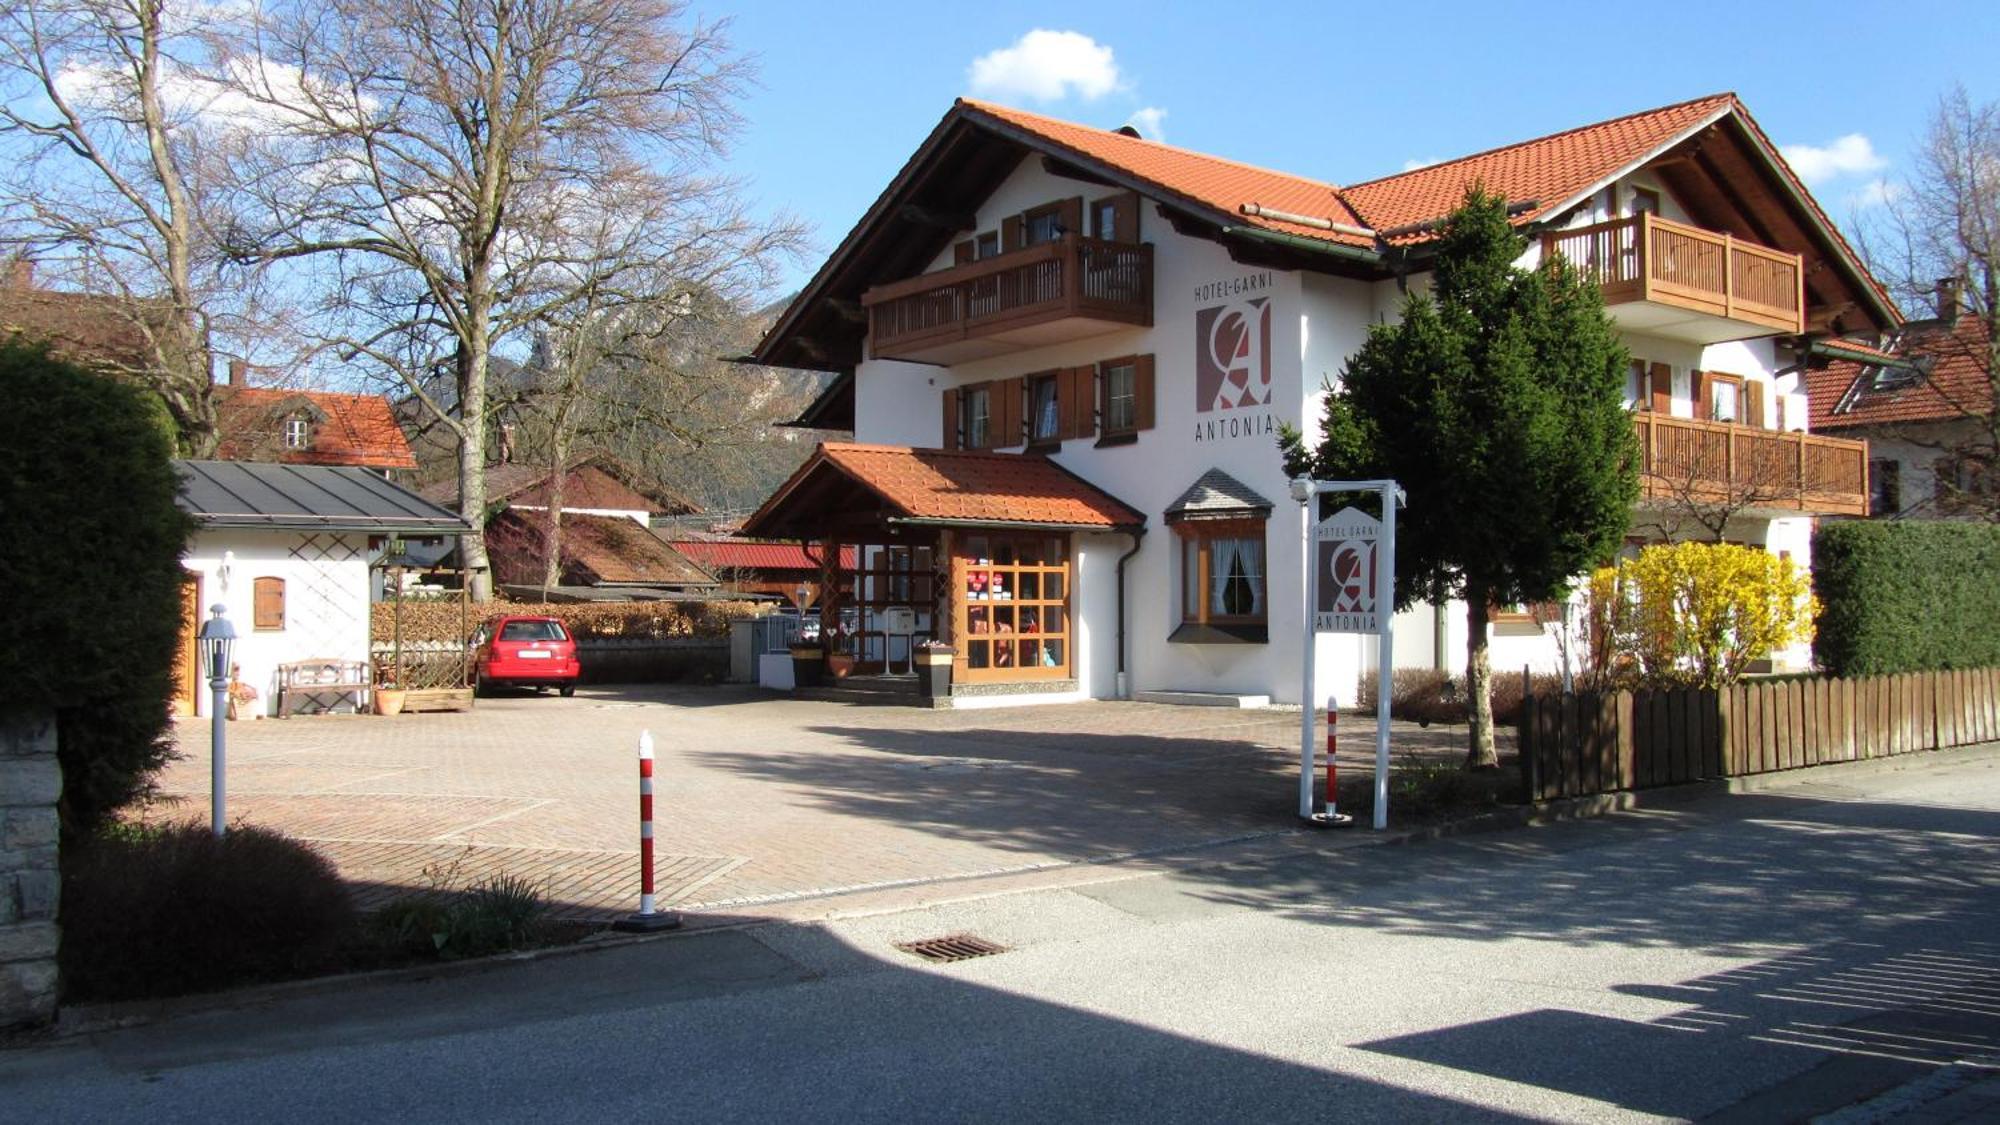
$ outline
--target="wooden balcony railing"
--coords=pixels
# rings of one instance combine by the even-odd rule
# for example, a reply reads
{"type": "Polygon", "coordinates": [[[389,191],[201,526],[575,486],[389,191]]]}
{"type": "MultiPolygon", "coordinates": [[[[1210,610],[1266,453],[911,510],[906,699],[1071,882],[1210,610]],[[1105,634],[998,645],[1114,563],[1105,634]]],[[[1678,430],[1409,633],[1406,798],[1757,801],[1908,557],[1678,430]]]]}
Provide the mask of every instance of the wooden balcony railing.
{"type": "Polygon", "coordinates": [[[1608,306],[1636,300],[1654,302],[1792,333],[1804,330],[1803,270],[1800,256],[1642,213],[1634,217],[1543,234],[1544,254],[1560,253],[1598,282],[1608,306]]]}
{"type": "Polygon", "coordinates": [[[871,349],[878,358],[917,357],[952,342],[989,336],[1065,318],[1081,318],[1145,326],[1152,324],[1153,254],[1151,245],[1121,243],[1072,236],[873,288],[861,298],[869,316],[871,349]]]}
{"type": "Polygon", "coordinates": [[[1662,500],[1725,504],[1746,509],[1780,509],[1822,514],[1867,515],[1869,498],[1868,443],[1788,431],[1773,431],[1728,423],[1699,421],[1640,411],[1634,417],[1642,453],[1642,486],[1645,497],[1662,500]]]}

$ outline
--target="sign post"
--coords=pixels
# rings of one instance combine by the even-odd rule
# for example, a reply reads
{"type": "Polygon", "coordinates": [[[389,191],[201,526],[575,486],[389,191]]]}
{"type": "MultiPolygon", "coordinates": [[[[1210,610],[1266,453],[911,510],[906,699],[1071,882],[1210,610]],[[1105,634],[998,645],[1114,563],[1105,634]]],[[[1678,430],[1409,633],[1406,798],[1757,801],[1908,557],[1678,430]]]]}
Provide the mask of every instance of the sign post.
{"type": "Polygon", "coordinates": [[[1376,633],[1378,637],[1377,729],[1373,828],[1386,828],[1388,794],[1390,705],[1393,681],[1393,636],[1396,509],[1404,502],[1404,493],[1393,480],[1355,481],[1318,481],[1303,477],[1293,480],[1290,492],[1301,503],[1304,574],[1300,817],[1322,824],[1347,824],[1352,820],[1337,811],[1335,796],[1329,793],[1325,812],[1316,815],[1313,808],[1313,744],[1316,643],[1318,633],[1376,633]],[[1319,493],[1377,492],[1382,496],[1381,520],[1350,507],[1314,523],[1315,498],[1319,493]]]}

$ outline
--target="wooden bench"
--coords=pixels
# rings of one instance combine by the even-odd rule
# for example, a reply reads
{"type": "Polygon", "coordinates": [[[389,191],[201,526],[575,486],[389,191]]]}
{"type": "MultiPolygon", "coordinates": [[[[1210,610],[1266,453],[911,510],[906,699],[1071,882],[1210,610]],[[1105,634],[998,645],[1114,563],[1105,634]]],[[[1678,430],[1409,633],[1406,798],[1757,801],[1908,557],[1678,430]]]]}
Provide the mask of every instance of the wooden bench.
{"type": "Polygon", "coordinates": [[[278,715],[283,719],[309,709],[312,713],[330,713],[341,704],[350,702],[356,714],[367,711],[371,689],[368,664],[364,661],[333,659],[313,659],[279,664],[278,715]]]}

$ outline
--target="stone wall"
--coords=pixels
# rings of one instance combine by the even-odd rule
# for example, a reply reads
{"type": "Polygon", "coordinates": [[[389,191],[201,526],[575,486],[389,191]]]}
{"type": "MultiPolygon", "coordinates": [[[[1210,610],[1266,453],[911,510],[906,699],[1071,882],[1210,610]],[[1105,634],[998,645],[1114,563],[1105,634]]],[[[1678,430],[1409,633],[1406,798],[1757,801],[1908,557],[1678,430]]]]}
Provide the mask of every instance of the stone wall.
{"type": "Polygon", "coordinates": [[[0,710],[0,1028],[47,1021],[54,1016],[56,1005],[59,889],[57,800],[62,790],[53,713],[0,710]]]}

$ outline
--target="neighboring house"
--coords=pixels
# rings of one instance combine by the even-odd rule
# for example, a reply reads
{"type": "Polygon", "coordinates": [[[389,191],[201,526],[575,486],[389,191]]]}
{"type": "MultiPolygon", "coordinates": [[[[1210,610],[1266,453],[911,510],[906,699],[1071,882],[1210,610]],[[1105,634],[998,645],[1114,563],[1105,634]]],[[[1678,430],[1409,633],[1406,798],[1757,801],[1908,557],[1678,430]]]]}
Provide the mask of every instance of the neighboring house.
{"type": "MultiPolygon", "coordinates": [[[[822,560],[797,542],[747,540],[739,538],[717,540],[669,538],[670,545],[720,580],[722,592],[779,596],[801,610],[818,604],[822,595],[822,560]]],[[[836,567],[845,589],[852,590],[852,575],[857,557],[853,546],[842,547],[836,567]]],[[[887,553],[877,555],[886,565],[887,553]]]]}
{"type": "Polygon", "coordinates": [[[241,681],[259,693],[255,711],[275,714],[279,664],[321,659],[367,663],[370,649],[371,560],[388,540],[447,542],[467,529],[464,520],[360,467],[192,460],[175,462],[185,481],[179,503],[198,525],[183,556],[190,624],[183,643],[176,708],[184,713],[206,714],[210,700],[193,641],[195,622],[208,619],[211,605],[223,603],[238,635],[234,655],[241,681]]]}
{"type": "MultiPolygon", "coordinates": [[[[957,683],[1008,691],[1007,700],[1106,698],[1159,689],[1299,700],[1301,529],[1274,441],[1286,423],[1317,437],[1324,395],[1374,323],[1399,314],[1407,287],[1426,285],[1436,227],[1475,182],[1503,195],[1530,244],[1523,266],[1559,251],[1593,274],[1635,360],[1625,391],[1643,442],[1644,523],[1669,524],[1679,504],[1726,506],[1726,537],[1805,559],[1815,515],[1863,511],[1867,493],[1865,445],[1811,436],[1798,365],[1810,337],[1892,330],[1901,316],[1733,94],[1656,109],[1346,188],[985,103],[958,101],[753,352],[755,362],[836,374],[804,419],[853,431],[859,445],[825,445],[744,524],[746,536],[861,545],[863,571],[885,570],[855,589],[863,637],[895,610],[916,612],[923,631],[955,643],[957,683]]],[[[1395,651],[1401,664],[1458,668],[1464,649],[1462,606],[1400,614],[1395,651]]],[[[1350,700],[1374,654],[1372,637],[1321,636],[1313,698],[1350,700]]],[[[1495,669],[1553,665],[1556,646],[1524,610],[1495,623],[1495,669]]]]}
{"type": "Polygon", "coordinates": [[[41,288],[35,282],[34,262],[18,257],[8,264],[8,274],[0,289],[0,338],[15,335],[48,342],[54,352],[73,361],[127,373],[151,367],[153,352],[143,324],[134,316],[132,304],[112,296],[41,288]]]}
{"type": "Polygon", "coordinates": [[[217,459],[362,467],[384,473],[414,470],[419,466],[406,437],[394,417],[389,400],[383,396],[247,386],[243,382],[245,368],[240,360],[231,362],[231,382],[215,389],[218,433],[217,459]]]}
{"type": "MultiPolygon", "coordinates": [[[[560,479],[561,514],[557,582],[545,588],[548,596],[562,599],[623,600],[707,594],[719,587],[716,578],[649,531],[653,517],[687,515],[699,511],[696,504],[666,489],[636,489],[615,459],[587,456],[572,460],[560,479]]],[[[516,595],[540,597],[544,594],[551,510],[557,478],[547,467],[508,462],[488,468],[486,545],[496,584],[516,595]]],[[[421,490],[436,503],[456,509],[458,491],[452,482],[421,490]]]]}
{"type": "Polygon", "coordinates": [[[1815,349],[1827,362],[1808,373],[1813,430],[1867,440],[1871,451],[1869,514],[1879,518],[1992,518],[2000,490],[2000,476],[1994,473],[1996,389],[1987,323],[1981,317],[1963,313],[1955,286],[1942,282],[1937,293],[1938,317],[1908,323],[1884,346],[1844,338],[1822,342],[1815,349]]]}

